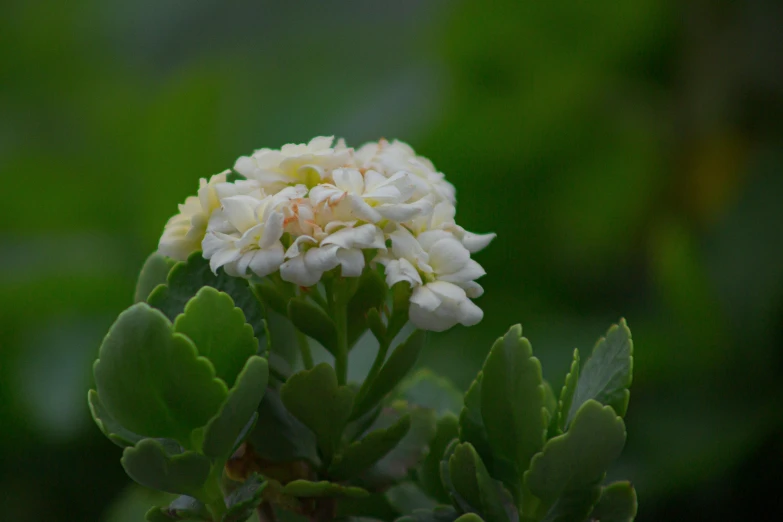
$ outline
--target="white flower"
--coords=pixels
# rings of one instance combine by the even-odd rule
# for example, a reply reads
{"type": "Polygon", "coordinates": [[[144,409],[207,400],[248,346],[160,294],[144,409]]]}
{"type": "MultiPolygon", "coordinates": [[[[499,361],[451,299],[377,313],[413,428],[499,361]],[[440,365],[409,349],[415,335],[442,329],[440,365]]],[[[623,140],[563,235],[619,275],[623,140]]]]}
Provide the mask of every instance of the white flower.
{"type": "Polygon", "coordinates": [[[446,201],[442,201],[435,206],[430,214],[418,216],[406,224],[415,234],[419,234],[433,230],[444,230],[452,233],[467,249],[471,253],[475,253],[485,248],[496,237],[496,233],[481,234],[477,234],[467,231],[462,227],[456,224],[454,219],[456,212],[455,206],[446,201]]]}
{"type": "Polygon", "coordinates": [[[314,285],[319,281],[325,272],[340,265],[342,277],[359,277],[364,269],[365,263],[363,249],[376,249],[385,250],[383,232],[374,224],[366,224],[354,228],[349,226],[340,229],[319,240],[315,237],[303,235],[298,237],[285,253],[286,260],[280,267],[280,273],[283,280],[305,287],[314,285]]]}
{"type": "Polygon", "coordinates": [[[404,228],[400,228],[390,234],[392,245],[391,255],[385,254],[378,256],[377,261],[385,265],[387,285],[391,286],[400,281],[408,282],[413,288],[409,313],[410,320],[419,328],[442,332],[458,323],[468,326],[476,324],[483,318],[483,311],[470,300],[483,294],[483,288],[474,280],[486,274],[483,268],[470,257],[470,253],[456,237],[444,230],[427,231],[416,237],[404,228]]]}
{"type": "Polygon", "coordinates": [[[400,172],[406,172],[412,175],[412,179],[416,188],[414,194],[416,199],[430,195],[436,196],[436,201],[445,200],[453,204],[456,200],[456,190],[453,185],[445,180],[445,176],[436,170],[431,161],[421,156],[417,156],[412,148],[406,143],[396,140],[391,143],[383,139],[376,143],[368,143],[354,153],[358,167],[367,169],[371,168],[390,176],[400,172]]]}
{"type": "Polygon", "coordinates": [[[346,148],[342,141],[332,148],[334,137],[316,137],[306,144],[286,144],[279,150],[265,148],[257,150],[250,156],[242,156],[235,163],[234,170],[248,178],[259,181],[267,193],[277,192],[287,185],[301,183],[311,188],[326,178],[331,170],[341,166],[353,166],[352,149],[346,148]]]}
{"type": "Polygon", "coordinates": [[[158,251],[162,254],[179,261],[185,261],[191,253],[199,250],[207,228],[208,221],[212,212],[220,206],[219,198],[215,187],[226,182],[227,176],[230,171],[227,170],[211,177],[208,182],[205,178],[200,178],[200,187],[197,196],[189,196],[184,203],[179,205],[179,213],[168,220],[158,246],[158,251]]]}
{"type": "Polygon", "coordinates": [[[284,248],[280,240],[284,231],[285,211],[292,204],[292,200],[302,195],[306,189],[300,187],[289,187],[277,194],[259,199],[247,195],[230,196],[223,199],[221,209],[214,212],[209,224],[209,229],[203,241],[204,257],[210,260],[210,267],[215,272],[222,266],[229,275],[248,277],[250,272],[262,277],[277,271],[284,260],[284,248]]]}
{"type": "Polygon", "coordinates": [[[427,197],[412,203],[407,203],[415,191],[415,186],[410,175],[402,171],[388,178],[373,170],[368,170],[363,174],[357,169],[335,169],[332,173],[333,183],[323,183],[311,189],[309,196],[314,205],[325,203],[332,207],[337,215],[349,216],[371,223],[376,223],[384,219],[399,222],[407,221],[419,215],[429,213],[433,208],[427,197]]]}

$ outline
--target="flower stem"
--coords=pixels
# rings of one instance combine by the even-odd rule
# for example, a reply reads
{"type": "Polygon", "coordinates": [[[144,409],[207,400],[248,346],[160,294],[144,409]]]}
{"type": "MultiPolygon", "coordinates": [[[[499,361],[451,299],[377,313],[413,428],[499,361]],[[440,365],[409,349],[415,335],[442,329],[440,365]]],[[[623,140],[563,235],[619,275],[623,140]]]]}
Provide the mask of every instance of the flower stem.
{"type": "Polygon", "coordinates": [[[378,351],[372,366],[367,375],[356,397],[355,403],[359,404],[370,388],[380,371],[384,363],[391,344],[388,339],[384,338],[382,339],[378,339],[379,344],[378,351]]]}
{"type": "Polygon", "coordinates": [[[335,369],[339,385],[343,385],[347,384],[348,358],[347,335],[347,306],[349,297],[347,284],[344,278],[335,278],[334,283],[331,288],[327,287],[327,296],[331,294],[331,299],[328,299],[332,314],[332,318],[336,326],[338,339],[337,348],[337,352],[335,355],[335,369]]]}
{"type": "Polygon", "coordinates": [[[310,369],[314,366],[312,355],[310,348],[309,341],[306,335],[299,330],[300,329],[295,328],[295,332],[301,354],[303,364],[305,369],[310,369]]]}

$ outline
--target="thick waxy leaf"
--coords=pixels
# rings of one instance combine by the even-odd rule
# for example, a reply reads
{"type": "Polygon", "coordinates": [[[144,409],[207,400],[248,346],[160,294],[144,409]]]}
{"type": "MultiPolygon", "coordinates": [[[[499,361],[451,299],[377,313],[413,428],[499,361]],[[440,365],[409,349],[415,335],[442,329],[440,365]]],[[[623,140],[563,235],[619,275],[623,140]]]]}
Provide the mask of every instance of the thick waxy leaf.
{"type": "Polygon", "coordinates": [[[434,409],[439,416],[450,413],[458,416],[463,406],[462,396],[448,379],[438,376],[428,369],[422,368],[401,383],[396,396],[416,405],[434,409]]]}
{"type": "Polygon", "coordinates": [[[94,420],[104,435],[120,447],[126,447],[135,445],[143,437],[126,429],[121,425],[110,415],[101,402],[96,390],[89,390],[88,395],[88,401],[91,413],[94,420]]]}
{"type": "Polygon", "coordinates": [[[597,484],[573,491],[565,491],[552,505],[542,520],[542,522],[564,522],[583,521],[587,519],[588,515],[598,499],[601,489],[597,484]]]}
{"type": "Polygon", "coordinates": [[[386,296],[387,289],[383,278],[376,270],[365,270],[359,279],[357,288],[354,294],[349,301],[347,309],[347,338],[349,347],[353,346],[368,326],[366,317],[369,310],[374,308],[378,309],[383,306],[386,296]]]}
{"type": "Polygon", "coordinates": [[[488,522],[509,522],[518,520],[511,496],[504,490],[502,485],[491,477],[475,449],[468,443],[460,443],[455,449],[449,460],[449,474],[454,491],[472,507],[474,512],[480,512],[488,522]]]}
{"type": "Polygon", "coordinates": [[[226,459],[231,456],[238,443],[238,439],[256,411],[265,392],[268,379],[268,366],[266,360],[258,356],[251,356],[236,381],[236,385],[229,393],[227,399],[219,412],[206,426],[203,445],[203,454],[216,459],[226,459]]]}
{"type": "Polygon", "coordinates": [[[260,340],[266,333],[266,327],[263,307],[251,289],[247,280],[243,278],[229,276],[220,269],[217,276],[210,270],[208,260],[204,259],[201,252],[196,252],[190,256],[186,262],[177,263],[170,271],[165,285],[160,285],[153,290],[147,300],[150,305],[160,310],[172,321],[183,312],[187,303],[203,286],[209,286],[226,293],[232,298],[234,305],[242,309],[246,320],[253,328],[255,337],[260,340]]]}
{"type": "Polygon", "coordinates": [[[489,443],[481,412],[481,393],[483,377],[483,373],[479,372],[476,378],[471,385],[465,395],[464,400],[464,406],[460,414],[459,421],[459,439],[463,442],[470,442],[479,454],[488,469],[493,470],[494,465],[494,461],[491,449],[489,443]]]}
{"type": "Polygon", "coordinates": [[[253,445],[256,452],[263,458],[272,462],[287,462],[299,460],[308,460],[313,466],[317,466],[321,463],[317,453],[316,439],[313,432],[287,410],[283,404],[278,391],[272,388],[268,388],[258,408],[259,421],[251,433],[249,439],[253,445]]]}
{"type": "MultiPolygon", "coordinates": [[[[517,325],[510,329],[506,335],[494,344],[484,364],[481,391],[481,413],[489,443],[495,455],[513,464],[519,477],[529,466],[531,457],[543,447],[546,435],[548,413],[546,409],[544,389],[540,363],[532,354],[532,349],[527,339],[522,337],[521,326],[517,325]]],[[[508,482],[514,477],[502,477],[508,482]]]]}
{"type": "Polygon", "coordinates": [[[335,483],[326,481],[314,482],[303,480],[295,480],[285,485],[282,490],[284,494],[296,497],[338,497],[359,498],[368,496],[369,494],[366,490],[356,487],[343,486],[335,483]]]}
{"type": "Polygon", "coordinates": [[[602,488],[600,498],[594,508],[589,518],[596,521],[603,522],[630,522],[634,520],[637,512],[637,498],[635,490],[630,482],[616,482],[602,488]]]}
{"type": "Polygon", "coordinates": [[[365,395],[358,400],[351,417],[356,418],[364,414],[381,401],[405,376],[413,367],[425,343],[425,332],[417,330],[411,334],[409,338],[398,346],[384,364],[375,380],[365,395]]]}
{"type": "Polygon", "coordinates": [[[281,388],[280,396],[287,409],[316,435],[318,446],[325,461],[329,463],[339,447],[342,434],[352,410],[354,392],[346,386],[338,386],[335,370],[327,363],[322,363],[309,370],[302,371],[291,376],[281,388]]]}
{"type": "Polygon", "coordinates": [[[226,498],[227,511],[223,518],[223,522],[244,522],[251,515],[253,511],[263,500],[263,495],[269,483],[258,475],[254,475],[249,478],[226,498]]]}
{"type": "Polygon", "coordinates": [[[202,521],[211,522],[213,519],[204,505],[196,499],[189,496],[184,495],[176,498],[168,507],[154,508],[147,512],[146,519],[149,522],[193,521],[202,521]]]}
{"type": "Polygon", "coordinates": [[[338,349],[338,336],[336,327],[332,319],[325,313],[323,309],[307,300],[303,297],[294,297],[288,303],[288,316],[295,327],[308,336],[314,339],[327,349],[331,354],[336,356],[338,349]]]}
{"type": "Polygon", "coordinates": [[[187,448],[191,444],[190,435],[194,429],[204,426],[220,408],[228,392],[225,383],[215,377],[214,368],[208,360],[199,356],[195,345],[185,336],[172,332],[172,325],[162,313],[141,302],[121,313],[101,345],[99,358],[94,365],[95,380],[99,397],[109,414],[128,430],[149,437],[170,438],[178,440],[187,448]]]}
{"type": "Polygon", "coordinates": [[[254,336],[252,327],[245,322],[244,312],[235,306],[230,296],[211,287],[203,287],[185,306],[184,313],[179,315],[174,322],[174,330],[185,335],[194,342],[200,354],[212,361],[217,376],[222,379],[229,387],[233,387],[236,378],[248,359],[258,351],[258,342],[254,336]]]}
{"type": "Polygon", "coordinates": [[[410,428],[411,420],[409,415],[405,415],[389,428],[376,430],[369,433],[363,438],[346,447],[341,454],[329,468],[330,476],[339,480],[343,480],[355,477],[373,465],[391,451],[407,433],[410,428]]]}
{"type": "Polygon", "coordinates": [[[483,522],[483,519],[479,516],[474,513],[466,513],[457,518],[455,522],[483,522]]]}
{"type": "Polygon", "coordinates": [[[129,447],[124,450],[121,462],[128,475],[138,483],[146,487],[171,493],[194,496],[198,496],[208,478],[211,466],[209,459],[197,453],[188,451],[179,454],[168,451],[160,441],[153,439],[143,439],[133,447],[129,447]]]}
{"type": "Polygon", "coordinates": [[[385,408],[373,429],[385,428],[390,426],[406,413],[410,415],[411,425],[407,433],[393,449],[374,466],[363,475],[363,479],[376,486],[391,485],[407,477],[411,469],[416,468],[423,460],[429,449],[429,445],[435,436],[436,424],[436,418],[434,410],[416,407],[411,407],[400,402],[395,404],[390,408],[385,408]]]}
{"type": "Polygon", "coordinates": [[[177,263],[172,259],[164,256],[154,251],[146,260],[139,275],[135,292],[134,302],[141,302],[146,300],[154,288],[161,284],[165,284],[171,268],[177,263]]]}
{"type": "Polygon", "coordinates": [[[400,511],[391,505],[385,493],[370,493],[370,495],[362,498],[342,498],[337,504],[337,508],[336,519],[343,520],[347,517],[356,517],[368,519],[383,520],[393,520],[402,514],[400,511]]]}
{"type": "Polygon", "coordinates": [[[436,434],[430,445],[430,450],[419,468],[417,475],[419,483],[423,490],[442,503],[447,503],[451,501],[448,492],[443,486],[440,475],[440,464],[445,450],[449,443],[458,437],[458,419],[454,415],[447,413],[437,421],[436,430],[436,434]]]}
{"type": "Polygon", "coordinates": [[[525,482],[534,495],[547,502],[553,502],[566,491],[579,491],[593,486],[604,474],[609,466],[620,454],[624,445],[626,436],[624,423],[609,406],[604,406],[593,400],[589,400],[580,408],[567,432],[548,441],[542,452],[533,457],[530,469],[525,475],[525,482]]]}
{"type": "Polygon", "coordinates": [[[437,502],[427,495],[422,489],[412,482],[404,482],[390,488],[386,491],[385,496],[389,503],[399,514],[410,513],[415,510],[426,509],[431,510],[437,506],[437,502]]]}
{"type": "Polygon", "coordinates": [[[461,516],[454,508],[445,506],[440,506],[430,510],[415,510],[409,515],[398,519],[394,522],[453,522],[461,516]]]}
{"type": "Polygon", "coordinates": [[[409,283],[402,281],[392,286],[392,312],[388,324],[387,333],[391,341],[402,329],[408,321],[410,298],[412,293],[412,289],[409,283]]]}
{"type": "Polygon", "coordinates": [[[265,277],[260,283],[254,285],[253,288],[258,296],[259,296],[268,309],[273,310],[282,316],[287,317],[288,311],[288,300],[291,298],[282,294],[274,284],[265,277]]]}
{"type": "Polygon", "coordinates": [[[543,382],[545,395],[545,399],[544,401],[547,412],[547,430],[546,439],[550,438],[559,434],[557,426],[558,416],[558,400],[551,386],[548,381],[544,380],[543,382]]]}
{"type": "Polygon", "coordinates": [[[566,426],[572,421],[577,411],[587,400],[592,399],[606,405],[612,406],[621,417],[625,414],[630,396],[629,387],[632,381],[633,345],[630,331],[624,319],[621,319],[620,324],[612,326],[607,333],[605,338],[599,340],[581,371],[566,422],[566,426]]]}
{"type": "Polygon", "coordinates": [[[573,358],[569,373],[567,375],[560,395],[558,411],[558,428],[560,433],[565,432],[567,418],[572,406],[574,395],[579,378],[580,362],[579,352],[576,348],[573,354],[573,358]]]}

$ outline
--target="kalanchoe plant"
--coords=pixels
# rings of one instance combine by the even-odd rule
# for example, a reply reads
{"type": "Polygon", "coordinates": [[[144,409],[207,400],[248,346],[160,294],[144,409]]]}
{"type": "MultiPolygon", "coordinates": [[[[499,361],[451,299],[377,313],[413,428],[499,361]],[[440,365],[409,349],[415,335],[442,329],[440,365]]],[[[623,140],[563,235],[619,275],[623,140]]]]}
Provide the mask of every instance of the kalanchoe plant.
{"type": "Polygon", "coordinates": [[[96,388],[88,393],[94,420],[109,439],[124,448],[121,462],[129,476],[141,485],[180,496],[168,506],[154,507],[146,514],[149,521],[183,520],[237,522],[256,516],[267,522],[284,515],[322,521],[351,517],[413,521],[625,521],[636,516],[636,495],[629,483],[603,484],[605,472],[623,449],[632,365],[632,342],[625,321],[611,328],[582,367],[577,352],[561,393],[555,395],[519,326],[512,327],[491,349],[480,373],[464,397],[445,380],[425,370],[409,375],[426,341],[426,332],[479,323],[484,313],[471,301],[484,291],[476,281],[485,271],[470,256],[489,244],[495,234],[473,235],[455,223],[455,190],[431,164],[403,143],[382,140],[354,150],[329,138],[316,138],[307,144],[260,150],[237,161],[233,169],[201,181],[198,195],[187,199],[166,226],[158,248],[141,269],[134,305],[120,315],[102,344],[94,369],[96,388]],[[376,359],[362,383],[347,382],[348,353],[368,330],[379,344],[376,359]],[[272,339],[266,325],[271,313],[283,317],[295,328],[301,363],[291,368],[279,355],[285,341],[272,339]],[[335,364],[315,364],[310,349],[313,340],[329,351],[335,364]]]}

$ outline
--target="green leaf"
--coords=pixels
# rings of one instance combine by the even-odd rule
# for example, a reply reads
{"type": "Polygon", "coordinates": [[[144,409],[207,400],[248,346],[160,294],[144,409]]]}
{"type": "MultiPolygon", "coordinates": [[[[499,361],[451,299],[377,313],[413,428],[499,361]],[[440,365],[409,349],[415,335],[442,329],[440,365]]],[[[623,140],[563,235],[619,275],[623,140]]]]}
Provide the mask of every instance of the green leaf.
{"type": "Polygon", "coordinates": [[[594,508],[589,518],[596,521],[603,522],[632,522],[637,514],[637,496],[635,490],[630,482],[616,482],[602,488],[600,498],[594,508]]]}
{"type": "Polygon", "coordinates": [[[171,493],[194,496],[198,496],[209,476],[211,465],[209,459],[197,453],[189,451],[178,453],[167,451],[161,441],[153,439],[143,439],[137,443],[135,447],[129,447],[124,449],[121,462],[128,475],[138,483],[146,487],[171,493]]]}
{"type": "Polygon", "coordinates": [[[578,411],[569,430],[565,433],[548,441],[543,450],[533,458],[529,471],[525,475],[525,482],[534,495],[547,502],[553,502],[566,491],[576,491],[593,486],[604,474],[609,466],[620,454],[624,445],[626,436],[624,423],[609,406],[603,406],[595,400],[588,400],[578,411]]]}
{"type": "Polygon", "coordinates": [[[287,309],[290,296],[284,296],[278,289],[273,282],[266,278],[264,278],[258,283],[252,286],[257,294],[268,308],[273,310],[284,317],[287,317],[288,311],[287,309]]]}
{"type": "Polygon", "coordinates": [[[544,401],[547,414],[547,430],[546,439],[550,438],[559,434],[557,429],[558,411],[558,401],[550,384],[548,381],[544,380],[543,383],[545,395],[544,401]]]}
{"type": "Polygon", "coordinates": [[[459,427],[457,417],[452,414],[447,413],[437,421],[436,428],[436,434],[430,445],[429,451],[421,465],[417,473],[418,481],[424,491],[434,498],[443,503],[451,502],[448,492],[443,486],[440,475],[440,464],[446,447],[454,440],[458,437],[458,431],[459,427]]]}
{"type": "Polygon", "coordinates": [[[318,446],[326,463],[330,463],[333,457],[339,448],[343,431],[350,415],[353,404],[354,391],[345,386],[338,386],[335,370],[328,363],[320,363],[310,370],[305,370],[292,375],[281,388],[280,396],[287,409],[316,435],[318,446]]]}
{"type": "Polygon", "coordinates": [[[414,366],[419,355],[424,346],[426,335],[423,331],[417,330],[412,333],[405,342],[400,344],[386,361],[368,391],[356,404],[352,413],[351,417],[356,418],[364,414],[381,401],[400,381],[414,366]]]}
{"type": "Polygon", "coordinates": [[[225,383],[215,377],[214,368],[209,360],[199,356],[196,347],[188,338],[171,330],[171,324],[163,314],[141,302],[121,313],[100,347],[99,359],[94,363],[94,372],[98,395],[109,414],[128,430],[149,437],[173,438],[189,448],[191,432],[195,429],[204,426],[220,408],[228,392],[225,383]]]}
{"type": "Polygon", "coordinates": [[[145,519],[149,522],[193,521],[200,521],[211,522],[213,519],[203,503],[192,497],[185,495],[175,498],[168,507],[154,508],[148,511],[145,519]]]}
{"type": "Polygon", "coordinates": [[[474,513],[466,513],[457,518],[455,522],[483,522],[483,519],[479,516],[474,513]]]}
{"type": "MultiPolygon", "coordinates": [[[[488,440],[495,456],[506,460],[513,465],[517,477],[521,477],[523,472],[528,469],[532,456],[542,449],[546,439],[547,419],[548,414],[545,403],[545,393],[540,363],[532,354],[530,343],[522,335],[521,326],[517,325],[511,328],[506,335],[494,344],[484,364],[481,392],[481,413],[488,440]]],[[[518,478],[505,476],[502,477],[513,491],[518,478]]]]}
{"type": "Polygon", "coordinates": [[[389,503],[399,513],[410,513],[415,510],[426,509],[432,509],[437,506],[437,502],[431,498],[418,486],[412,482],[403,482],[390,488],[385,492],[385,496],[389,503]]]}
{"type": "Polygon", "coordinates": [[[105,436],[120,447],[126,447],[134,445],[144,437],[126,429],[121,425],[110,415],[101,402],[96,390],[89,390],[88,395],[88,401],[90,410],[93,418],[96,423],[105,436]]]}
{"type": "Polygon", "coordinates": [[[217,275],[212,273],[207,260],[203,258],[201,252],[195,252],[184,262],[177,263],[170,271],[165,285],[160,285],[154,289],[147,300],[150,305],[160,310],[172,321],[183,312],[187,303],[203,286],[209,286],[226,293],[232,298],[234,305],[242,309],[246,320],[253,328],[255,337],[260,340],[266,333],[266,326],[263,307],[251,289],[247,280],[243,278],[229,276],[221,269],[217,275]]]}
{"type": "Polygon", "coordinates": [[[336,356],[338,349],[338,336],[335,324],[331,318],[325,313],[323,309],[302,297],[294,297],[288,303],[288,316],[295,327],[308,336],[316,340],[333,355],[336,356]]]}
{"type": "Polygon", "coordinates": [[[560,434],[565,430],[568,413],[571,409],[574,395],[579,377],[580,364],[579,349],[574,349],[573,358],[569,373],[567,375],[560,395],[558,413],[558,427],[560,434]]]}
{"type": "Polygon", "coordinates": [[[258,408],[259,421],[256,427],[250,434],[249,438],[257,454],[263,458],[272,462],[288,462],[305,459],[315,467],[319,467],[320,461],[317,453],[315,436],[312,431],[289,412],[283,404],[278,391],[272,388],[268,388],[258,408]]]}
{"type": "Polygon", "coordinates": [[[347,340],[349,348],[353,346],[368,326],[367,319],[367,313],[372,309],[380,309],[383,305],[385,301],[387,290],[383,277],[376,270],[365,270],[359,278],[357,288],[354,294],[349,301],[347,307],[347,340]]]}
{"type": "Polygon", "coordinates": [[[433,410],[407,405],[401,401],[388,408],[384,408],[373,429],[384,428],[390,426],[403,416],[409,413],[411,421],[411,426],[407,433],[393,449],[374,466],[363,475],[364,479],[375,485],[390,485],[399,481],[408,476],[409,472],[420,465],[428,451],[429,445],[435,436],[436,428],[436,417],[433,410]]]}
{"type": "Polygon", "coordinates": [[[510,494],[505,491],[500,483],[492,479],[478,454],[470,443],[462,443],[454,448],[454,452],[449,460],[449,474],[454,491],[469,505],[473,507],[472,511],[480,512],[488,522],[509,522],[513,520],[518,520],[510,494]]]}
{"type": "Polygon", "coordinates": [[[412,289],[409,283],[402,281],[393,285],[391,289],[392,293],[392,312],[389,318],[387,332],[391,341],[402,329],[408,321],[409,313],[410,298],[412,293],[412,289]]]}
{"type": "Polygon", "coordinates": [[[303,480],[295,480],[283,486],[283,493],[295,497],[334,497],[361,498],[370,495],[366,490],[358,487],[343,486],[332,482],[325,481],[315,482],[303,480]]]}
{"type": "Polygon", "coordinates": [[[263,495],[269,483],[265,480],[261,476],[254,474],[228,495],[226,499],[227,511],[223,517],[222,522],[244,522],[251,515],[253,511],[263,500],[263,495]]]}
{"type": "Polygon", "coordinates": [[[479,454],[488,469],[493,470],[494,466],[494,459],[489,443],[481,412],[481,392],[483,377],[483,373],[480,371],[464,396],[464,405],[460,414],[459,421],[459,440],[462,442],[470,442],[479,454]]]}
{"type": "Polygon", "coordinates": [[[434,409],[439,416],[449,413],[456,415],[460,412],[463,406],[462,396],[448,379],[438,376],[428,369],[422,368],[400,383],[396,396],[416,405],[434,409]]]}
{"type": "Polygon", "coordinates": [[[592,485],[576,490],[563,492],[549,509],[542,520],[542,522],[564,522],[583,521],[587,519],[588,515],[598,499],[601,489],[599,485],[592,485]]]}
{"type": "Polygon", "coordinates": [[[372,431],[363,438],[347,446],[341,454],[329,468],[329,475],[336,479],[343,480],[355,477],[373,465],[391,451],[407,433],[410,428],[411,422],[410,415],[404,415],[394,424],[388,428],[372,431]]]}
{"type": "MultiPolygon", "coordinates": [[[[394,522],[453,522],[459,518],[459,513],[449,506],[439,506],[431,510],[425,509],[414,510],[410,515],[399,518],[394,522]]],[[[479,522],[475,520],[471,522],[479,522]]]]}
{"type": "Polygon", "coordinates": [[[230,296],[211,287],[203,287],[197,293],[185,306],[184,313],[179,315],[174,322],[174,330],[186,336],[194,342],[200,354],[212,361],[217,376],[225,382],[229,388],[233,387],[238,374],[243,368],[249,357],[255,355],[258,350],[258,342],[254,336],[252,327],[245,322],[244,312],[235,306],[230,296]]]}
{"type": "Polygon", "coordinates": [[[153,252],[146,260],[140,272],[137,282],[134,299],[134,303],[145,301],[153,290],[157,285],[166,283],[168,274],[176,262],[172,259],[155,252],[153,252]]]}
{"type": "Polygon", "coordinates": [[[566,426],[572,421],[578,409],[588,400],[593,399],[605,405],[612,406],[619,416],[625,415],[630,395],[629,387],[632,381],[633,345],[630,331],[624,319],[620,319],[620,325],[613,325],[608,331],[605,338],[601,338],[596,345],[581,371],[566,422],[566,426]]]}
{"type": "Polygon", "coordinates": [[[266,360],[258,356],[251,356],[239,376],[235,387],[231,389],[226,400],[218,414],[210,420],[206,427],[203,445],[203,454],[216,459],[226,459],[230,457],[237,445],[239,438],[248,422],[255,413],[265,392],[268,380],[268,366],[266,360]]]}

